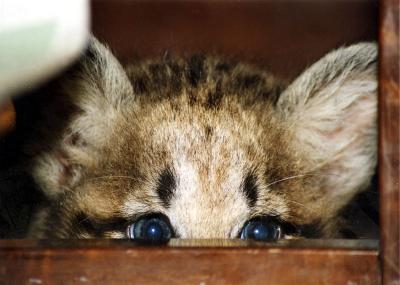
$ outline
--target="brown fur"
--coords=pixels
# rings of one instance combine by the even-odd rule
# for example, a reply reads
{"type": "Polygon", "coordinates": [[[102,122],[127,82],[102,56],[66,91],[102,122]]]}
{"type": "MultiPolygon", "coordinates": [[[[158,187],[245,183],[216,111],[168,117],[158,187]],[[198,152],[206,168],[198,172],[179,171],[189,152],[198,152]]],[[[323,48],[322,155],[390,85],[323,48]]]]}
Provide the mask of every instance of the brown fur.
{"type": "Polygon", "coordinates": [[[105,47],[92,38],[90,49],[76,67],[52,86],[51,91],[56,106],[63,100],[64,117],[47,118],[37,132],[41,138],[29,145],[30,152],[35,154],[31,170],[36,180],[52,202],[39,210],[31,229],[30,236],[56,238],[125,237],[125,227],[142,215],[149,213],[164,213],[169,219],[178,238],[236,238],[247,219],[259,216],[274,216],[299,228],[314,226],[314,236],[329,237],[338,235],[339,211],[369,184],[376,162],[376,47],[372,44],[360,44],[333,52],[311,67],[292,84],[286,87],[267,72],[246,65],[229,62],[214,57],[168,58],[142,62],[123,68],[105,47]],[[160,176],[167,171],[170,175],[160,182],[160,176]],[[46,140],[50,133],[54,135],[54,140],[46,140]],[[246,183],[252,188],[243,191],[246,183]]]}

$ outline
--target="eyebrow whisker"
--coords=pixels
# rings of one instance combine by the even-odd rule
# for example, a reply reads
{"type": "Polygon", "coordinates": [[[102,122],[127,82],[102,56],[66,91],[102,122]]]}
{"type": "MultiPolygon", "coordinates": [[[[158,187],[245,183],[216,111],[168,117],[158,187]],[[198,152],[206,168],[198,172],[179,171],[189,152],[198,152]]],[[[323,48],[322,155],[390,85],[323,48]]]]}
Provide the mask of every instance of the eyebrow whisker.
{"type": "Polygon", "coordinates": [[[108,176],[100,176],[88,179],[88,181],[91,181],[103,179],[125,179],[132,180],[138,182],[143,182],[146,180],[135,177],[129,176],[115,175],[112,175],[108,176]]]}
{"type": "Polygon", "coordinates": [[[266,185],[266,187],[268,187],[275,184],[289,180],[293,179],[298,178],[309,176],[340,176],[336,174],[327,174],[317,173],[315,174],[303,174],[297,175],[286,177],[282,179],[277,180],[266,185]]]}
{"type": "Polygon", "coordinates": [[[315,214],[317,214],[319,213],[315,210],[309,207],[304,204],[297,201],[296,201],[286,198],[286,200],[287,202],[295,204],[301,206],[305,209],[306,209],[311,212],[315,214]]]}

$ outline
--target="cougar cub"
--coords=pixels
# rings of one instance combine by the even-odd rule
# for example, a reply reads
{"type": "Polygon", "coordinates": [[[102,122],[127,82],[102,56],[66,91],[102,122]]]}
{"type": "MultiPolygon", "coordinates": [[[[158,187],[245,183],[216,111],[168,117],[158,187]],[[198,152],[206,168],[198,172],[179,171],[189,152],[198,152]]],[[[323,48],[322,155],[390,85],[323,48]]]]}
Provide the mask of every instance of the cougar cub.
{"type": "Polygon", "coordinates": [[[77,65],[49,88],[42,123],[36,130],[36,139],[29,144],[29,152],[35,155],[30,168],[33,177],[48,198],[48,203],[40,208],[34,217],[29,236],[40,238],[129,238],[138,240],[163,241],[172,238],[238,238],[270,241],[280,239],[300,237],[335,237],[340,235],[340,212],[357,194],[368,186],[376,165],[377,114],[376,44],[362,43],[332,51],[308,68],[293,82],[286,86],[267,72],[245,64],[226,61],[215,57],[197,55],[189,58],[171,57],[139,62],[123,68],[108,49],[95,39],[91,39],[89,48],[77,65]]]}

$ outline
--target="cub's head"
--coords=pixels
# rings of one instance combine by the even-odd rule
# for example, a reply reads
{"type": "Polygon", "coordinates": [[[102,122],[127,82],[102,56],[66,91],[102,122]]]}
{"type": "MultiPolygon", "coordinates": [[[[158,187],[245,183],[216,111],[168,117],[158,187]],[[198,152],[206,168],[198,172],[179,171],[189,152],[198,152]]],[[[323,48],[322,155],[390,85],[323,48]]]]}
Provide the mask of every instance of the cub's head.
{"type": "Polygon", "coordinates": [[[92,39],[87,53],[73,69],[50,88],[46,113],[37,134],[40,139],[30,145],[29,149],[35,156],[31,169],[33,176],[50,201],[36,213],[31,231],[32,237],[65,238],[90,238],[94,237],[167,239],[171,237],[186,238],[248,238],[267,240],[300,236],[329,237],[339,235],[338,215],[356,194],[367,186],[376,166],[376,71],[377,49],[374,44],[364,43],[333,51],[314,64],[287,87],[265,72],[245,65],[226,62],[214,57],[170,58],[139,63],[123,68],[104,46],[92,39]]]}

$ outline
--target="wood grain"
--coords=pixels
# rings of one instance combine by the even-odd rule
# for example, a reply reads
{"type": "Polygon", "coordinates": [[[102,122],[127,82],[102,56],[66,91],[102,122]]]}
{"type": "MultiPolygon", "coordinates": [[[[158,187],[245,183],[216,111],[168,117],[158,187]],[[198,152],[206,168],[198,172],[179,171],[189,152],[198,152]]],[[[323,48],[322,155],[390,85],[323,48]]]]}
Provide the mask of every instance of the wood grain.
{"type": "Polygon", "coordinates": [[[53,244],[48,241],[0,241],[0,284],[148,284],[268,284],[277,285],[281,284],[312,285],[325,284],[351,284],[378,285],[380,280],[377,256],[376,243],[369,241],[315,241],[286,243],[280,245],[248,243],[241,241],[192,241],[176,240],[170,245],[154,247],[141,246],[128,241],[96,240],[98,241],[58,241],[53,244]]]}
{"type": "Polygon", "coordinates": [[[381,243],[383,284],[388,285],[396,285],[400,284],[400,238],[399,234],[400,230],[400,202],[400,155],[399,151],[400,147],[400,108],[399,67],[400,63],[399,52],[400,45],[399,32],[399,1],[391,0],[381,1],[380,30],[380,98],[379,97],[380,110],[379,114],[380,118],[379,126],[380,130],[379,161],[381,205],[380,203],[381,215],[381,243]]]}

